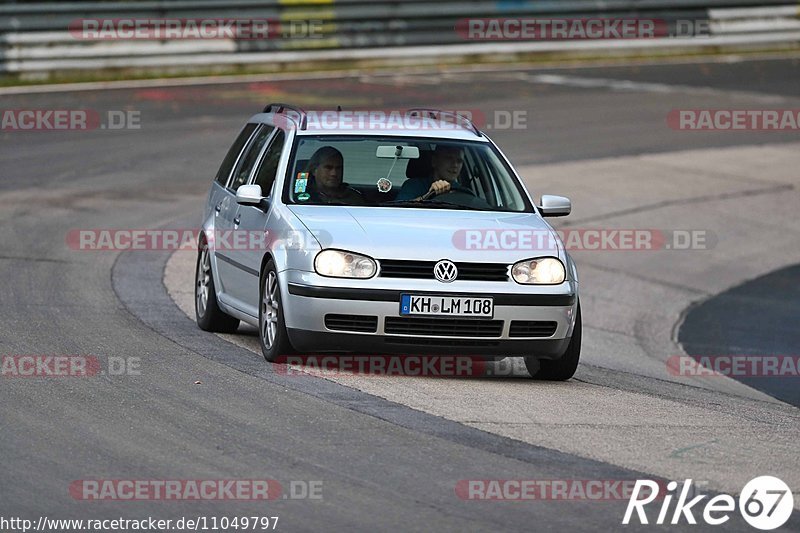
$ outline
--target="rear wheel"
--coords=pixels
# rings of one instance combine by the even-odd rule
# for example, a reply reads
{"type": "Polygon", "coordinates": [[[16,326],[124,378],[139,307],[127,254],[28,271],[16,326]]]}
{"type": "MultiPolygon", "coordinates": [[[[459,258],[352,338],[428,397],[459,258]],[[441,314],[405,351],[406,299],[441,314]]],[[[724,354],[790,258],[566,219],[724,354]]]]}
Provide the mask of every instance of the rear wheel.
{"type": "Polygon", "coordinates": [[[577,369],[579,363],[581,347],[582,327],[580,304],[578,304],[576,320],[571,339],[565,352],[560,359],[552,360],[539,359],[528,357],[525,358],[526,367],[533,378],[538,380],[565,381],[573,377],[577,369]]]}
{"type": "Polygon", "coordinates": [[[271,259],[267,262],[261,277],[261,283],[259,313],[259,338],[263,356],[269,362],[276,362],[280,356],[292,353],[292,349],[285,326],[283,308],[277,274],[273,261],[271,259]]]}
{"type": "Polygon", "coordinates": [[[196,271],[195,288],[195,302],[196,320],[199,327],[205,331],[231,333],[236,331],[240,321],[226,314],[220,309],[217,301],[209,251],[207,242],[202,240],[199,248],[196,271]]]}

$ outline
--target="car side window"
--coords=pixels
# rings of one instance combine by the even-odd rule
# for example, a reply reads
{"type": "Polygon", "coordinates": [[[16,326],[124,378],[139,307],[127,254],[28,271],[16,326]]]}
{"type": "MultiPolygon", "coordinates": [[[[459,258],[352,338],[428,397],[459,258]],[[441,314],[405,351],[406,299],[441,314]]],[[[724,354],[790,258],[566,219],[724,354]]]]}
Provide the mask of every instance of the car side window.
{"type": "Polygon", "coordinates": [[[464,166],[469,177],[468,182],[476,196],[487,201],[492,205],[497,205],[494,191],[489,187],[487,187],[487,181],[492,182],[486,178],[492,172],[487,167],[484,161],[472,150],[465,150],[464,166]]]}
{"type": "Polygon", "coordinates": [[[227,153],[216,175],[215,180],[224,187],[227,182],[233,167],[237,160],[242,149],[250,138],[258,124],[248,123],[242,130],[227,153]]]}
{"type": "Polygon", "coordinates": [[[257,172],[254,184],[260,185],[262,190],[262,194],[266,196],[270,194],[271,189],[276,176],[277,169],[283,149],[285,141],[285,136],[284,132],[279,130],[272,141],[263,158],[260,166],[257,172]]]}
{"type": "Polygon", "coordinates": [[[253,137],[244,155],[240,159],[235,171],[229,188],[234,191],[240,186],[247,183],[250,174],[267,140],[274,129],[274,126],[262,125],[253,137]]]}

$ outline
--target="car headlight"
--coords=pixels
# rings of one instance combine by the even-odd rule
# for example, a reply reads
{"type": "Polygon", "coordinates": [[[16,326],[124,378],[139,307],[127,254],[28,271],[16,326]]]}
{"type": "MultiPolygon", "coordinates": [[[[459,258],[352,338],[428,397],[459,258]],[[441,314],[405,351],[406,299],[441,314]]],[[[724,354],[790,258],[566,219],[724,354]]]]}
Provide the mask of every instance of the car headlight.
{"type": "Polygon", "coordinates": [[[359,278],[364,279],[372,277],[376,273],[377,269],[375,261],[368,257],[355,253],[337,250],[328,249],[324,250],[317,254],[314,263],[315,272],[323,276],[345,278],[359,278]]]}
{"type": "Polygon", "coordinates": [[[560,284],[566,279],[566,273],[564,265],[559,259],[552,257],[543,257],[545,258],[528,259],[517,263],[512,266],[511,273],[515,281],[521,284],[560,284]]]}

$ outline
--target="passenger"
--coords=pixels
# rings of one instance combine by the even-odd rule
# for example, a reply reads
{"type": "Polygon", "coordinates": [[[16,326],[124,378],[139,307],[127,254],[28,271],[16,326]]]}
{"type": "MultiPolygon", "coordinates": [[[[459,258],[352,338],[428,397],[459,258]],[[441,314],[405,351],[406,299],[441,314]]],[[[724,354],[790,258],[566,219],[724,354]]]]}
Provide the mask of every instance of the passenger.
{"type": "Polygon", "coordinates": [[[339,150],[330,146],[325,146],[320,148],[313,154],[308,163],[307,170],[310,176],[308,191],[313,201],[331,204],[356,205],[364,205],[366,202],[360,193],[343,182],[343,156],[339,150]]]}
{"type": "Polygon", "coordinates": [[[396,200],[408,200],[417,201],[441,194],[453,190],[462,190],[473,194],[457,184],[463,165],[463,148],[455,146],[438,145],[431,156],[431,177],[414,177],[406,180],[398,194],[396,200]]]}

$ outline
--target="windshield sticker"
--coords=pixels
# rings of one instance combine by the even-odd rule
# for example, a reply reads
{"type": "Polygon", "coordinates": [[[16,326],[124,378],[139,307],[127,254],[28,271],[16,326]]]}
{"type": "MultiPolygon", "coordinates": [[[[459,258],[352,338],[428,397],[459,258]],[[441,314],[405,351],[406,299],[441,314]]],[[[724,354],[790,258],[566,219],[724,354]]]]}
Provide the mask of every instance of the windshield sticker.
{"type": "Polygon", "coordinates": [[[377,188],[380,193],[388,193],[392,188],[392,183],[389,179],[385,178],[380,178],[377,183],[377,188]]]}
{"type": "Polygon", "coordinates": [[[310,198],[310,194],[304,192],[297,195],[297,200],[300,201],[304,202],[309,200],[310,198]]]}
{"type": "Polygon", "coordinates": [[[294,190],[295,193],[302,193],[306,191],[308,183],[308,173],[304,172],[300,172],[297,176],[295,183],[294,190]]]}

